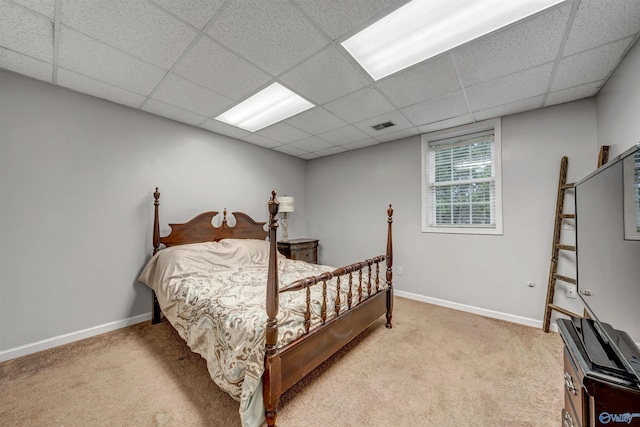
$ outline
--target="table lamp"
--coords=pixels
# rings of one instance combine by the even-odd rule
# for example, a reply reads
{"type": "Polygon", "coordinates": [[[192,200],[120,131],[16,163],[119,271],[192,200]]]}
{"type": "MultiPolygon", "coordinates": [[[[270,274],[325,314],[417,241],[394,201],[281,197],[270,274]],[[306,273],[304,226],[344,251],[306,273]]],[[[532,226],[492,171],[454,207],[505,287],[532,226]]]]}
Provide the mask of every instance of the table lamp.
{"type": "Polygon", "coordinates": [[[283,242],[289,242],[288,236],[287,225],[287,216],[289,212],[295,212],[294,203],[294,197],[286,196],[278,197],[279,207],[279,212],[284,213],[283,220],[283,242]]]}

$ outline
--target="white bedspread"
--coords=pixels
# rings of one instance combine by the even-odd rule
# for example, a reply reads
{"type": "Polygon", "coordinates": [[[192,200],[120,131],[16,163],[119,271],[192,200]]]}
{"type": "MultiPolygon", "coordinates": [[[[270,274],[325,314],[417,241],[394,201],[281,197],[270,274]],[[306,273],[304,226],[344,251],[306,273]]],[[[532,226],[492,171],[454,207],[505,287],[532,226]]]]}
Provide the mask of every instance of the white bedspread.
{"type": "MultiPolygon", "coordinates": [[[[264,369],[266,311],[265,307],[269,246],[267,241],[226,239],[221,241],[178,246],[161,250],[149,262],[138,279],[155,291],[164,314],[192,350],[206,359],[210,375],[218,386],[240,402],[240,414],[243,426],[261,425],[264,419],[261,380],[264,369]]],[[[281,293],[278,317],[278,346],[284,346],[304,333],[305,291],[281,293]]],[[[289,260],[280,255],[278,261],[280,289],[296,280],[334,270],[330,267],[289,260]]],[[[321,323],[322,286],[315,286],[312,293],[312,328],[321,323]]],[[[327,287],[327,320],[334,317],[335,284],[327,287]]],[[[348,280],[341,278],[341,311],[347,309],[348,280]]],[[[358,277],[354,274],[353,294],[357,295],[358,277]]],[[[386,288],[381,279],[381,287],[386,288]]]]}

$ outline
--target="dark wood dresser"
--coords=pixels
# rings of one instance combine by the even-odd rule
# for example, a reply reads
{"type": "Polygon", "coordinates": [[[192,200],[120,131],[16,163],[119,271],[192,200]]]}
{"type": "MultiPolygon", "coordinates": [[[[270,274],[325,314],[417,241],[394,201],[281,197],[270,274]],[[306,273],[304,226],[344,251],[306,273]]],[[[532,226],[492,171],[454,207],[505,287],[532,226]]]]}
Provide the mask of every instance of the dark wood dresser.
{"type": "MultiPolygon", "coordinates": [[[[628,426],[640,426],[640,384],[632,376],[615,372],[615,363],[611,362],[613,369],[607,366],[607,349],[601,345],[595,336],[591,340],[588,319],[558,319],[558,328],[565,345],[564,352],[564,364],[565,404],[562,413],[562,427],[628,426]],[[599,364],[600,360],[606,363],[599,364]]],[[[624,332],[616,331],[622,336],[629,337],[624,332]]]]}
{"type": "Polygon", "coordinates": [[[283,242],[281,241],[277,242],[277,247],[279,252],[289,259],[296,260],[302,260],[311,263],[318,264],[318,245],[319,239],[299,238],[297,239],[292,239],[287,242],[283,242]]]}

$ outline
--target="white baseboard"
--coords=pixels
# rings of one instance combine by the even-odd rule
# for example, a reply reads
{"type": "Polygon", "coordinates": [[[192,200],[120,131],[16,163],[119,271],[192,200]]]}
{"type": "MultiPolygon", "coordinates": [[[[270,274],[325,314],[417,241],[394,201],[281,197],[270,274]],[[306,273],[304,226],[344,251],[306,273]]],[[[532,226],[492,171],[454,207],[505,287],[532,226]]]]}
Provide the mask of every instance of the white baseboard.
{"type": "Polygon", "coordinates": [[[0,351],[0,362],[16,358],[80,340],[112,331],[149,320],[151,319],[151,313],[144,314],[121,320],[116,321],[86,329],[66,334],[10,349],[2,351],[0,351]]]}
{"type": "MultiPolygon", "coordinates": [[[[501,312],[481,308],[444,300],[398,290],[394,288],[394,295],[410,299],[428,303],[453,309],[471,313],[486,317],[498,319],[542,329],[543,324],[542,320],[538,320],[501,312]]],[[[554,332],[558,331],[556,324],[552,322],[549,329],[554,332]]]]}
{"type": "MultiPolygon", "coordinates": [[[[151,320],[151,313],[146,313],[141,315],[70,333],[6,350],[0,352],[0,362],[23,356],[41,351],[115,330],[146,321],[151,320]]],[[[394,289],[394,294],[398,296],[479,315],[525,325],[542,329],[542,321],[506,313],[481,308],[411,293],[394,289]]],[[[550,326],[550,330],[557,332],[557,325],[553,322],[550,326]]]]}

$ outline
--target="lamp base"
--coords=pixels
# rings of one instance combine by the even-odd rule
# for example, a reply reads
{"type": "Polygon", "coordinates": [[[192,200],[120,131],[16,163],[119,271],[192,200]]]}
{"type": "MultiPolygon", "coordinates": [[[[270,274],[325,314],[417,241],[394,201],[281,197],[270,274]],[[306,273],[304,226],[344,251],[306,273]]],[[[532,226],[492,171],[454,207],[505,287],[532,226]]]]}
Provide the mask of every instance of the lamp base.
{"type": "Polygon", "coordinates": [[[289,242],[288,236],[287,225],[287,212],[284,212],[283,223],[283,237],[282,241],[285,242],[289,242]]]}

